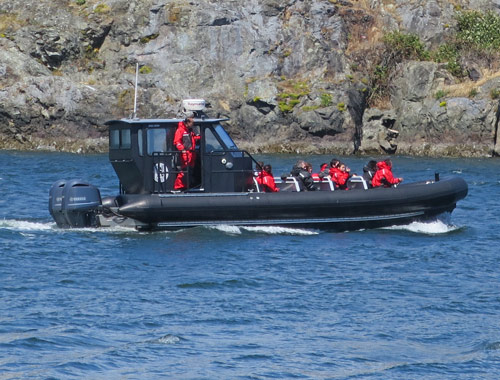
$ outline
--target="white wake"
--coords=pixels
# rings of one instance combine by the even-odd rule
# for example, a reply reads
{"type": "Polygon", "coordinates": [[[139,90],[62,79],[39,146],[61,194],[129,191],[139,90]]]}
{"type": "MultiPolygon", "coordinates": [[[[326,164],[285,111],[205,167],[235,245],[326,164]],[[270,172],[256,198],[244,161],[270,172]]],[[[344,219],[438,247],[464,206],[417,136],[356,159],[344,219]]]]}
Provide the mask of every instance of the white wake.
{"type": "Polygon", "coordinates": [[[318,235],[318,232],[304,229],[283,227],[275,226],[245,226],[223,225],[214,225],[207,228],[215,229],[228,234],[239,235],[245,231],[259,233],[263,233],[273,235],[302,235],[300,236],[318,235]]]}

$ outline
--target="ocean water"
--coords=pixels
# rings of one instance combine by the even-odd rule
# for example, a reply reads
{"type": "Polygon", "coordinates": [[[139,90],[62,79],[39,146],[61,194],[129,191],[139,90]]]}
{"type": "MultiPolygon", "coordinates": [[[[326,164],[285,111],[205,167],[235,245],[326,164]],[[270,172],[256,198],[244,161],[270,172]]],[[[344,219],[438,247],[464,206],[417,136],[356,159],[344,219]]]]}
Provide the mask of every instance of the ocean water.
{"type": "MultiPolygon", "coordinates": [[[[462,176],[469,184],[469,194],[452,214],[435,221],[390,228],[339,233],[302,229],[220,226],[151,233],[119,229],[88,229],[60,230],[54,225],[47,208],[49,187],[58,179],[84,178],[100,188],[103,196],[116,194],[119,183],[105,155],[78,155],[54,153],[3,152],[0,157],[0,379],[451,379],[500,379],[500,161],[496,159],[433,159],[394,157],[394,173],[408,181],[434,178],[434,173],[462,176]]],[[[298,156],[277,155],[256,157],[272,164],[276,176],[291,168],[298,156]]],[[[353,172],[360,173],[366,158],[344,157],[353,172]]],[[[309,158],[315,168],[332,157],[316,156],[309,158]]]]}

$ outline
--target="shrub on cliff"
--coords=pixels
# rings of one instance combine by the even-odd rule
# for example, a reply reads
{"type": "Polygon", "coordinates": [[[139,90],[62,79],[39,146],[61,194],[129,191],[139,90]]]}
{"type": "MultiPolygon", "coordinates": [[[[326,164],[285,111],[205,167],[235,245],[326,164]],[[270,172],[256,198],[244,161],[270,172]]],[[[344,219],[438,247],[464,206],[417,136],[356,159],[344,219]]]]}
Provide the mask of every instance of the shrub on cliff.
{"type": "Polygon", "coordinates": [[[385,46],[386,52],[390,55],[391,59],[398,63],[404,60],[430,60],[430,54],[423,43],[417,35],[403,33],[399,31],[393,31],[388,33],[382,38],[385,46]]]}
{"type": "Polygon", "coordinates": [[[500,49],[500,16],[490,11],[485,12],[485,13],[477,11],[463,11],[457,13],[457,39],[462,42],[480,50],[496,50],[500,49]]]}

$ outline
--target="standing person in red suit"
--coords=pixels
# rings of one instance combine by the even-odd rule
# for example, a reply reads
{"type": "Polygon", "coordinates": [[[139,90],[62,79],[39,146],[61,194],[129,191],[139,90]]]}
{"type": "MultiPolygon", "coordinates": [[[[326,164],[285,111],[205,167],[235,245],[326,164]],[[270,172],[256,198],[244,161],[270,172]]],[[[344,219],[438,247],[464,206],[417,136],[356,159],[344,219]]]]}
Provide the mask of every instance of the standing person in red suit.
{"type": "Polygon", "coordinates": [[[403,181],[403,178],[394,178],[392,171],[392,162],[390,159],[386,159],[377,163],[377,170],[374,175],[372,180],[372,184],[373,188],[382,186],[385,187],[390,187],[395,184],[397,184],[403,181]]]}
{"type": "Polygon", "coordinates": [[[257,182],[261,185],[264,192],[278,192],[279,190],[276,185],[274,179],[272,172],[272,168],[271,165],[267,164],[265,166],[264,164],[262,171],[258,177],[257,178],[257,182]]]}
{"type": "Polygon", "coordinates": [[[179,157],[180,171],[177,175],[174,185],[174,190],[183,190],[187,189],[187,182],[186,175],[194,168],[196,159],[196,143],[200,138],[200,136],[195,134],[193,130],[194,122],[194,114],[189,114],[184,121],[179,122],[174,137],[174,145],[180,152],[179,157]]]}

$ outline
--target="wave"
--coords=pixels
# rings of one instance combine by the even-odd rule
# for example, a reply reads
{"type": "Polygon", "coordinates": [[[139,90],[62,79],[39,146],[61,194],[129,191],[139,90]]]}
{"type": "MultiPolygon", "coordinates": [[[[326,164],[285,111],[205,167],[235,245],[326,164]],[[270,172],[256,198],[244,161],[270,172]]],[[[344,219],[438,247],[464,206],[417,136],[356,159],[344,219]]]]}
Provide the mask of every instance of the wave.
{"type": "Polygon", "coordinates": [[[223,225],[215,225],[206,227],[210,229],[215,229],[222,232],[229,234],[236,235],[240,235],[244,232],[262,233],[272,235],[299,235],[301,236],[318,235],[320,232],[305,229],[293,228],[274,226],[245,226],[223,225]]]}
{"type": "Polygon", "coordinates": [[[66,229],[57,227],[56,222],[37,222],[22,220],[14,220],[4,219],[0,221],[0,230],[2,229],[19,232],[25,232],[48,231],[52,230],[59,233],[76,232],[83,232],[90,233],[97,232],[116,233],[131,232],[138,233],[133,228],[116,226],[117,227],[96,228],[85,227],[79,228],[70,228],[66,229]]]}
{"type": "Polygon", "coordinates": [[[450,224],[445,221],[437,219],[432,221],[424,222],[413,222],[407,225],[401,225],[397,226],[385,227],[382,229],[393,230],[403,230],[412,232],[416,233],[427,234],[432,235],[445,234],[456,231],[462,228],[451,224],[450,224]]]}
{"type": "Polygon", "coordinates": [[[45,231],[50,230],[56,228],[56,224],[53,222],[34,222],[19,220],[9,220],[5,219],[0,221],[0,229],[7,229],[17,231],[45,231]]]}
{"type": "Polygon", "coordinates": [[[169,334],[166,335],[161,337],[153,340],[149,341],[150,343],[165,344],[169,345],[170,344],[176,344],[180,342],[183,339],[175,335],[169,334]]]}

